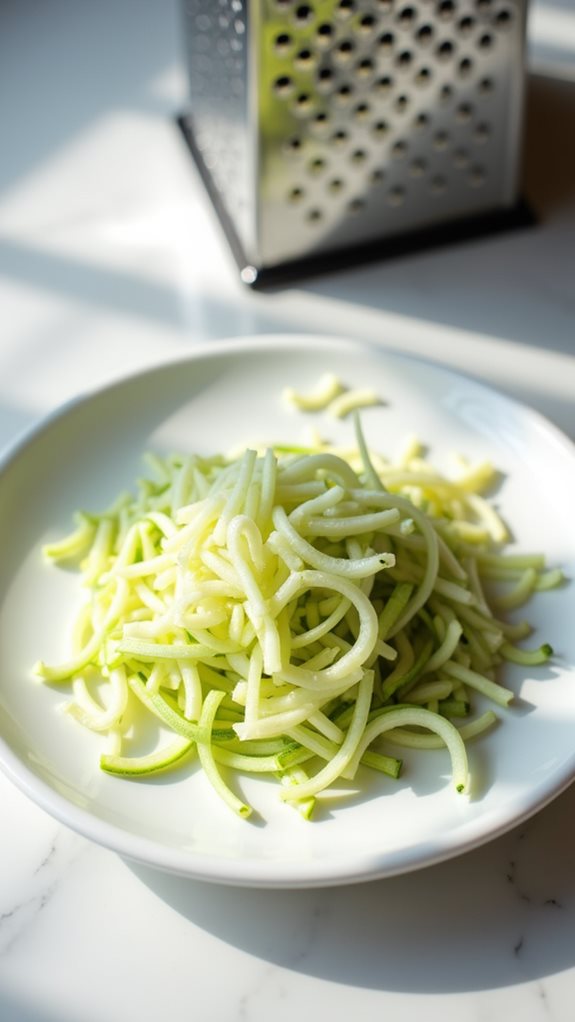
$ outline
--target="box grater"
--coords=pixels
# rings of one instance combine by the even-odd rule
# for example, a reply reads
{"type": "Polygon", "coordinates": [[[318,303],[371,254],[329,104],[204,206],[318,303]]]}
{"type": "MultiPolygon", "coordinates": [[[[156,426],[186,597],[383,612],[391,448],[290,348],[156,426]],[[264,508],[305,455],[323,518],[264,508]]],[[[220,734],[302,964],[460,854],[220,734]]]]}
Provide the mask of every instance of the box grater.
{"type": "Polygon", "coordinates": [[[247,283],[256,284],[335,263],[353,263],[361,254],[384,255],[433,240],[457,237],[512,221],[518,209],[518,174],[524,82],[525,0],[317,0],[303,5],[295,0],[183,0],[184,35],[189,78],[190,104],[180,123],[247,283]]]}

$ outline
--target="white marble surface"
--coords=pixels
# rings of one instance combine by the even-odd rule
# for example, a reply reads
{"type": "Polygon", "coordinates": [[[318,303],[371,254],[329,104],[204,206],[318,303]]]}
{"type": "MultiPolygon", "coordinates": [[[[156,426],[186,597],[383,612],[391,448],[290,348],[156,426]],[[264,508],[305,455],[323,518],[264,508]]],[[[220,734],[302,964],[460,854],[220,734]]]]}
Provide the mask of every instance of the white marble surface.
{"type": "MultiPolygon", "coordinates": [[[[172,122],[183,88],[175,4],[161,0],[19,2],[0,6],[0,445],[9,444],[20,431],[67,398],[134,367],[156,363],[205,339],[265,332],[320,332],[375,340],[473,373],[536,406],[575,439],[575,9],[571,0],[533,6],[530,31],[530,80],[525,166],[526,193],[542,217],[536,229],[319,279],[272,295],[249,294],[237,281],[234,266],[172,122]]],[[[245,891],[187,882],[129,864],[60,827],[0,777],[0,1019],[4,1022],[118,1022],[122,1019],[221,1022],[321,1018],[440,1022],[477,1022],[515,1017],[525,1022],[572,1022],[575,980],[575,788],[516,831],[465,857],[401,878],[349,888],[311,892],[245,891]]]]}

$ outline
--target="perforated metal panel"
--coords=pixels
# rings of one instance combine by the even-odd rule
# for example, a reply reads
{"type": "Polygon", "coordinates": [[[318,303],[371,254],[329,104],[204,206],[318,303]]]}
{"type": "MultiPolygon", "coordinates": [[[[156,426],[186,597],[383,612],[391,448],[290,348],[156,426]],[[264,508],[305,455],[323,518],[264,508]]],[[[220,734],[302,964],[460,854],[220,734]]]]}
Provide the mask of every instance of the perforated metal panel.
{"type": "Polygon", "coordinates": [[[190,124],[205,172],[235,228],[249,261],[256,267],[272,266],[375,239],[386,239],[463,217],[513,206],[516,201],[523,84],[523,50],[526,4],[521,0],[325,0],[305,4],[287,0],[185,0],[185,20],[190,79],[190,124]]]}

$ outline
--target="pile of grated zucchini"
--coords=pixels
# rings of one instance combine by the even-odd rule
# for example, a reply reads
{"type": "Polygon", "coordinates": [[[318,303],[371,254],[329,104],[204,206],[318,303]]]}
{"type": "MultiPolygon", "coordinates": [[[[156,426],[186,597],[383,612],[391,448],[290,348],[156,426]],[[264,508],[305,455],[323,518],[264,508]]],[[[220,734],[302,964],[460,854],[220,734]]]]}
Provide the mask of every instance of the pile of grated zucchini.
{"type": "Polygon", "coordinates": [[[354,780],[360,764],[396,779],[402,768],[397,748],[448,748],[455,790],[467,793],[470,783],[465,743],[494,725],[496,712],[473,713],[473,693],[480,693],[499,707],[507,707],[514,695],[496,679],[503,660],[529,665],[544,663],[553,652],[547,644],[527,651],[516,644],[532,631],[528,623],[506,623],[505,612],[524,603],[534,591],[559,585],[562,572],[546,569],[543,555],[506,555],[507,529],[483,494],[497,475],[491,465],[460,462],[450,478],[432,468],[413,439],[393,463],[368,450],[356,415],[356,446],[344,451],[319,443],[308,449],[277,446],[232,457],[146,456],[151,474],[102,514],[77,513],[74,532],[44,549],[51,562],[77,562],[87,594],[73,627],[70,659],[58,665],[35,664],[35,673],[45,681],[71,684],[72,696],[65,710],[82,725],[107,737],[100,768],[132,779],[175,768],[195,755],[216,792],[243,818],[253,811],[233,790],[233,772],[276,776],[279,796],[309,818],[318,795],[339,780],[354,780]],[[168,739],[148,755],[133,755],[135,706],[160,720],[168,739]]]}

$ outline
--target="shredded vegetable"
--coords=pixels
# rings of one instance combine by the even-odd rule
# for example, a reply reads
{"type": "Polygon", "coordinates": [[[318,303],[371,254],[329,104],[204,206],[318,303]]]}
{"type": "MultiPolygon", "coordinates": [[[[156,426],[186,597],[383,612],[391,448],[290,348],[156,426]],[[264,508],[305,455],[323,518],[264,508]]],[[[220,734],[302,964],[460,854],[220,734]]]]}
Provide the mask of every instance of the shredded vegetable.
{"type": "MultiPolygon", "coordinates": [[[[135,778],[177,768],[195,755],[214,791],[242,818],[253,811],[234,791],[233,771],[277,777],[279,798],[310,817],[317,797],[337,782],[358,781],[360,766],[396,779],[403,768],[394,748],[446,749],[451,760],[453,786],[459,793],[471,790],[466,743],[497,723],[494,710],[474,711],[478,695],[505,710],[514,694],[498,680],[500,663],[541,664],[553,653],[548,643],[527,651],[516,644],[531,632],[528,623],[508,624],[498,612],[524,603],[533,593],[562,583],[560,569],[546,570],[544,557],[506,554],[507,527],[484,494],[497,475],[489,464],[460,462],[449,478],[428,463],[416,438],[409,438],[400,457],[393,462],[368,449],[357,416],[355,443],[345,450],[319,443],[307,450],[285,445],[243,452],[239,457],[149,456],[150,474],[102,514],[78,513],[71,535],[44,548],[49,561],[77,563],[87,592],[73,628],[70,652],[63,664],[36,663],[35,673],[47,682],[68,685],[71,696],[65,707],[76,722],[106,737],[100,768],[118,777],[135,778]],[[134,706],[144,718],[157,721],[166,741],[147,755],[133,753],[134,706]]],[[[338,398],[338,382],[328,377],[298,406],[314,408],[338,398]]]]}

